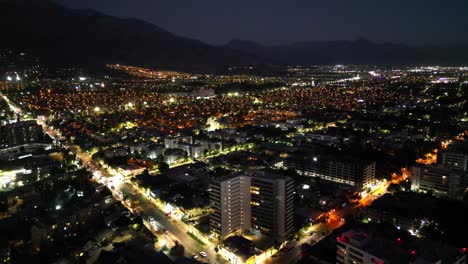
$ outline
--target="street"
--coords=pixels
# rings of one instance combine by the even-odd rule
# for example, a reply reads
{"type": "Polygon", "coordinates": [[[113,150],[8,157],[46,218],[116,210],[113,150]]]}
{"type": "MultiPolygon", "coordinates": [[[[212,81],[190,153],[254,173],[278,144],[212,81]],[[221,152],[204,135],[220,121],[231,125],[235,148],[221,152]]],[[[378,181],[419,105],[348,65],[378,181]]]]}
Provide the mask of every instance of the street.
{"type": "MultiPolygon", "coordinates": [[[[116,176],[109,175],[100,165],[95,163],[89,154],[83,152],[74,145],[66,145],[65,147],[75,154],[77,158],[81,160],[82,164],[90,170],[94,175],[98,175],[97,180],[106,185],[115,197],[119,197],[120,191],[130,194],[132,200],[138,201],[138,205],[143,210],[142,215],[144,219],[150,216],[154,218],[158,225],[168,230],[167,234],[164,233],[160,234],[155,230],[151,230],[157,238],[165,240],[167,246],[173,246],[176,241],[184,246],[185,250],[185,256],[190,257],[196,255],[198,260],[209,263],[228,263],[224,260],[214,251],[214,246],[206,245],[202,245],[187,234],[188,228],[181,220],[177,220],[172,218],[159,209],[152,203],[140,192],[129,183],[123,181],[116,176]],[[203,250],[208,256],[204,259],[200,254],[203,250]]],[[[43,126],[43,131],[57,142],[63,139],[60,132],[54,128],[47,125],[43,117],[38,117],[37,122],[43,126]]],[[[5,95],[3,97],[9,103],[11,108],[17,112],[21,112],[21,109],[12,104],[5,95]]],[[[133,212],[135,208],[124,202],[122,204],[133,212]]]]}
{"type": "MultiPolygon", "coordinates": [[[[152,232],[158,239],[159,245],[167,245],[170,249],[176,242],[183,245],[185,249],[185,254],[187,257],[198,256],[198,260],[210,263],[228,263],[221,256],[214,251],[215,244],[202,239],[207,244],[203,245],[186,233],[191,229],[187,224],[163,212],[161,201],[155,201],[144,194],[124,177],[118,173],[114,173],[112,169],[105,169],[91,158],[92,153],[83,152],[77,147],[69,143],[65,143],[64,147],[73,152],[86,168],[93,172],[94,180],[106,185],[117,200],[121,200],[120,193],[127,193],[132,203],[121,201],[126,208],[133,212],[137,208],[141,211],[143,219],[153,218],[156,225],[160,230],[162,228],[168,231],[164,232],[150,228],[152,232]],[[203,250],[208,256],[204,259],[200,254],[203,250]]],[[[333,230],[344,224],[342,218],[351,213],[354,209],[370,205],[371,202],[385,192],[390,183],[398,183],[408,177],[407,172],[403,169],[401,175],[394,174],[392,180],[388,182],[382,181],[377,184],[370,193],[363,192],[356,206],[349,207],[333,210],[327,213],[329,219],[327,223],[320,223],[308,228],[306,233],[313,231],[313,235],[303,234],[300,239],[296,242],[296,246],[287,252],[280,251],[271,257],[266,259],[264,263],[295,263],[300,259],[301,255],[300,247],[303,243],[307,243],[311,244],[316,243],[333,230]]],[[[48,126],[44,117],[37,117],[38,124],[42,125],[44,132],[48,134],[56,143],[64,141],[60,131],[55,128],[48,126]]],[[[23,111],[11,102],[6,96],[2,94],[4,100],[10,105],[11,109],[18,113],[23,111]]],[[[218,153],[218,155],[230,153],[229,151],[218,153]]]]}

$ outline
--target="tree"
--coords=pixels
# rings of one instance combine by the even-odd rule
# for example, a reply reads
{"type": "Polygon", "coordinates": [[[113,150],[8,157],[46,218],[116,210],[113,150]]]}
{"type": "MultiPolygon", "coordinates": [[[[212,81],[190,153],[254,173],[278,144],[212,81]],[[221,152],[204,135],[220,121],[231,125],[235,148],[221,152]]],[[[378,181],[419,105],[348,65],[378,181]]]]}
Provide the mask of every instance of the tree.
{"type": "Polygon", "coordinates": [[[163,161],[159,163],[158,164],[158,169],[160,173],[164,173],[167,172],[168,168],[169,170],[169,164],[163,161]]]}
{"type": "Polygon", "coordinates": [[[176,245],[170,249],[170,255],[178,257],[182,257],[184,256],[184,252],[185,250],[184,246],[180,244],[176,241],[175,243],[176,245]]]}
{"type": "Polygon", "coordinates": [[[400,186],[398,184],[392,183],[388,186],[387,191],[393,194],[394,193],[400,191],[400,186]]]}
{"type": "Polygon", "coordinates": [[[406,180],[401,183],[400,184],[400,188],[404,191],[410,191],[411,189],[411,181],[407,179],[408,180],[406,180]]]}
{"type": "Polygon", "coordinates": [[[431,224],[433,223],[422,226],[420,230],[420,234],[424,237],[430,239],[434,239],[439,240],[442,238],[442,234],[435,224],[431,224]]]}
{"type": "Polygon", "coordinates": [[[82,169],[76,171],[75,173],[77,177],[81,178],[90,179],[92,177],[92,173],[86,169],[82,168],[82,169]]]}
{"type": "Polygon", "coordinates": [[[4,196],[0,197],[0,212],[7,212],[8,210],[8,205],[6,197],[2,197],[4,196]]]}
{"type": "Polygon", "coordinates": [[[61,168],[53,167],[52,169],[51,167],[50,174],[50,175],[55,176],[61,175],[61,174],[65,173],[65,169],[61,168]]]}

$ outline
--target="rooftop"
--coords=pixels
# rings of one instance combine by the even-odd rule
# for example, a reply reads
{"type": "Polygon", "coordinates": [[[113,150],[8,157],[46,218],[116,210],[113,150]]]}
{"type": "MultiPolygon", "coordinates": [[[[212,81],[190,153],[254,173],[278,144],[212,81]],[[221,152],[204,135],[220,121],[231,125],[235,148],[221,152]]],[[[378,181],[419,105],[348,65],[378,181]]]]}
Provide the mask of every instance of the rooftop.
{"type": "MultiPolygon", "coordinates": [[[[459,249],[449,244],[434,240],[403,237],[398,237],[396,241],[387,237],[383,234],[369,232],[372,228],[368,225],[366,225],[367,228],[357,230],[353,229],[347,231],[338,236],[337,240],[358,248],[372,255],[381,259],[386,263],[408,263],[408,262],[421,264],[428,263],[452,263],[459,261],[466,253],[467,249],[463,248],[459,249]]],[[[384,228],[382,225],[380,228],[384,228]]]]}
{"type": "Polygon", "coordinates": [[[423,239],[414,241],[411,245],[417,254],[415,264],[430,263],[435,263],[439,261],[442,263],[453,263],[459,260],[466,254],[467,249],[458,249],[450,245],[438,241],[423,239]]]}
{"type": "Polygon", "coordinates": [[[356,247],[376,257],[380,258],[386,262],[388,261],[391,263],[406,263],[408,260],[408,255],[407,251],[392,241],[378,237],[374,237],[367,233],[362,231],[357,231],[353,229],[343,233],[342,236],[337,238],[337,240],[351,245],[356,247]]]}
{"type": "Polygon", "coordinates": [[[251,176],[251,177],[264,179],[275,180],[284,180],[293,179],[290,177],[285,175],[277,174],[272,173],[264,171],[249,171],[245,173],[247,176],[251,176]]]}

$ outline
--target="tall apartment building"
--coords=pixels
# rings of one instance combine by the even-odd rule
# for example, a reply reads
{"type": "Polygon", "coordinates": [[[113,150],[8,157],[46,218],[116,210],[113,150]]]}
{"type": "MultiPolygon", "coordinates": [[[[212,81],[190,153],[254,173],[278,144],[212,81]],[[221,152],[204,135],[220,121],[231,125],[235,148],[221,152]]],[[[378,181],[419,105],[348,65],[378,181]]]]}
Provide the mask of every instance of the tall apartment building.
{"type": "Polygon", "coordinates": [[[464,143],[456,143],[448,146],[448,149],[441,151],[440,156],[439,154],[439,159],[444,166],[452,169],[461,171],[468,172],[468,144],[463,142],[464,143]]]}
{"type": "Polygon", "coordinates": [[[253,228],[257,229],[266,234],[276,237],[283,237],[290,233],[293,229],[294,203],[294,183],[292,178],[286,176],[270,174],[262,172],[249,172],[247,173],[239,173],[223,177],[213,180],[210,186],[211,191],[210,196],[214,213],[210,215],[210,225],[212,232],[222,238],[236,231],[243,231],[253,228]]]}
{"type": "Polygon", "coordinates": [[[252,174],[250,191],[251,195],[251,203],[252,227],[258,229],[262,232],[275,237],[284,237],[292,231],[293,231],[294,201],[294,182],[292,178],[281,175],[270,174],[262,172],[257,172],[252,174]]]}
{"type": "Polygon", "coordinates": [[[453,199],[458,199],[462,198],[463,188],[462,179],[462,175],[454,170],[450,168],[440,165],[416,165],[412,167],[411,188],[412,190],[431,191],[437,196],[446,196],[453,199]]]}
{"type": "Polygon", "coordinates": [[[19,121],[15,123],[8,124],[4,126],[0,126],[0,147],[4,148],[9,147],[16,146],[24,144],[38,142],[43,139],[43,135],[42,126],[38,125],[36,121],[30,120],[32,121],[19,121]]]}
{"type": "Polygon", "coordinates": [[[210,226],[212,231],[220,237],[223,238],[233,232],[240,230],[249,230],[251,227],[250,192],[250,177],[239,174],[235,174],[219,178],[212,181],[210,185],[210,199],[214,212],[210,216],[210,226]]]}
{"type": "Polygon", "coordinates": [[[326,180],[349,185],[356,187],[358,189],[362,189],[375,183],[375,162],[364,161],[351,159],[342,159],[330,157],[311,157],[307,158],[291,158],[284,161],[284,167],[291,169],[295,169],[298,173],[305,176],[316,177],[326,180]]]}

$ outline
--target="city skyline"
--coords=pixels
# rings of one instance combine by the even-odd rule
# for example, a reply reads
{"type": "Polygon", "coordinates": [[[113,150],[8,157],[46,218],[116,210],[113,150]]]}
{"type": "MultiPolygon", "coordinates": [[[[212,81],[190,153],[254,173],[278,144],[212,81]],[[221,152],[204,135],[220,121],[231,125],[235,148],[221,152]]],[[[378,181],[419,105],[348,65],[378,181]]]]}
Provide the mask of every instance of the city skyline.
{"type": "Polygon", "coordinates": [[[276,0],[240,1],[85,0],[0,0],[0,22],[3,37],[0,47],[0,263],[122,264],[300,264],[323,263],[352,264],[466,264],[468,253],[468,230],[464,213],[468,211],[468,34],[463,34],[468,25],[464,15],[468,2],[410,1],[302,1],[287,2],[276,0]],[[285,41],[292,44],[268,46],[285,41]]]}

